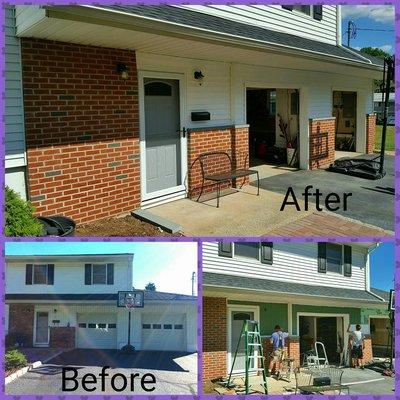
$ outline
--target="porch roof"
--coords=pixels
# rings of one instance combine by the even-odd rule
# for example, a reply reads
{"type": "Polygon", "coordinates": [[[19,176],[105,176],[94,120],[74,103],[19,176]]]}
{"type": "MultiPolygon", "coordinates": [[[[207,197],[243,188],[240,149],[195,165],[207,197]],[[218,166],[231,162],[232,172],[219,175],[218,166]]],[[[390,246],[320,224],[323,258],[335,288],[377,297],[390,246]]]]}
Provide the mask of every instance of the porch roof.
{"type": "MultiPolygon", "coordinates": [[[[5,297],[6,301],[19,300],[27,300],[32,301],[36,300],[41,301],[45,300],[54,301],[111,301],[116,302],[118,297],[117,293],[84,294],[51,294],[47,293],[39,294],[14,293],[12,294],[6,294],[5,297]]],[[[144,291],[144,301],[196,301],[197,297],[187,295],[153,291],[144,291]]]]}
{"type": "Polygon", "coordinates": [[[383,67],[383,60],[371,56],[365,55],[358,51],[344,46],[334,45],[264,28],[230,20],[203,13],[168,5],[152,6],[141,6],[109,5],[96,7],[98,9],[102,9],[158,21],[166,22],[184,27],[195,28],[202,31],[212,32],[225,35],[233,39],[240,38],[278,47],[297,50],[351,61],[380,68],[383,67]]]}
{"type": "Polygon", "coordinates": [[[308,285],[290,282],[283,282],[264,279],[213,273],[203,272],[203,285],[216,288],[227,288],[257,291],[263,291],[271,293],[279,293],[291,295],[313,296],[318,297],[375,302],[381,304],[385,304],[378,296],[364,290],[347,289],[339,287],[333,287],[312,285],[308,285]]]}

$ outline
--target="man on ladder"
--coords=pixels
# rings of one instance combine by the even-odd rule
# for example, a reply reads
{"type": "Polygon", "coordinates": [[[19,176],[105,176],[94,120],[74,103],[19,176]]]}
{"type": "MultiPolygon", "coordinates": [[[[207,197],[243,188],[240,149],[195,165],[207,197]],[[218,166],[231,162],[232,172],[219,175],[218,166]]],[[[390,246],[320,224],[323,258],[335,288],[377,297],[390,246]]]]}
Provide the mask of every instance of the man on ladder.
{"type": "Polygon", "coordinates": [[[273,346],[273,350],[271,354],[270,359],[269,367],[267,376],[271,376],[272,370],[275,365],[275,369],[276,378],[278,381],[282,372],[282,363],[284,355],[285,347],[285,339],[290,335],[286,332],[283,332],[280,326],[276,325],[273,333],[272,333],[270,341],[273,346]]]}

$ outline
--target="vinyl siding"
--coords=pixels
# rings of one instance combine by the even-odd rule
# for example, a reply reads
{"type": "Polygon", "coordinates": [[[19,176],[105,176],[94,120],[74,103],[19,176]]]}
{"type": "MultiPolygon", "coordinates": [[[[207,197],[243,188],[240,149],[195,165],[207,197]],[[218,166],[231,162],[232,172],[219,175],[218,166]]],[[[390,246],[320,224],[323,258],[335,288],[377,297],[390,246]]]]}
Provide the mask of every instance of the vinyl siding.
{"type": "Polygon", "coordinates": [[[23,105],[22,78],[20,39],[15,36],[15,11],[14,6],[7,6],[5,10],[6,11],[5,32],[5,99],[5,130],[6,140],[5,144],[6,148],[6,168],[20,167],[26,165],[25,150],[24,116],[23,105]]]}
{"type": "Polygon", "coordinates": [[[316,20],[312,17],[296,11],[291,11],[283,9],[281,5],[207,5],[203,6],[197,5],[185,5],[184,7],[196,11],[212,15],[269,29],[292,34],[332,44],[337,44],[337,6],[331,5],[323,5],[323,17],[321,21],[316,20]]]}
{"type": "MultiPolygon", "coordinates": [[[[55,265],[54,270],[54,285],[25,285],[26,263],[7,263],[6,286],[6,293],[10,294],[15,293],[37,294],[39,293],[75,294],[98,293],[117,293],[118,290],[131,290],[132,286],[130,268],[133,268],[122,261],[114,262],[114,285],[85,285],[85,262],[51,262],[55,265]]],[[[50,262],[40,262],[38,259],[37,264],[46,264],[50,262]]],[[[102,264],[103,262],[92,261],[96,263],[102,264]]],[[[89,259],[86,263],[92,263],[89,259]]]]}
{"type": "Polygon", "coordinates": [[[207,242],[203,244],[203,271],[238,276],[245,276],[255,278],[262,278],[286,282],[294,282],[304,284],[337,287],[362,290],[365,289],[365,263],[366,253],[362,249],[353,247],[352,260],[352,277],[347,277],[335,273],[327,272],[326,274],[318,273],[318,261],[317,263],[318,249],[317,244],[296,244],[274,243],[273,258],[273,265],[262,264],[256,260],[247,259],[218,257],[218,242],[207,242]]]}

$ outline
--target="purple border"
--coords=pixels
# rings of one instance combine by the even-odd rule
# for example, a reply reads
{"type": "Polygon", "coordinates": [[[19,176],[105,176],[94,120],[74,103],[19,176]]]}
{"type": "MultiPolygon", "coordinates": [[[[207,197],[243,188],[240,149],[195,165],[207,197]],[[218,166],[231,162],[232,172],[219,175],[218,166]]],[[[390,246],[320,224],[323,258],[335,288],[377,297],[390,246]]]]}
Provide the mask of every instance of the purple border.
{"type": "MultiPolygon", "coordinates": [[[[202,250],[200,245],[201,241],[213,241],[224,238],[219,237],[183,238],[145,238],[141,237],[135,238],[116,237],[108,238],[101,237],[81,238],[56,238],[46,239],[46,241],[57,242],[115,241],[122,242],[136,241],[141,242],[169,241],[176,242],[190,242],[195,241],[199,243],[198,250],[199,259],[198,266],[198,330],[198,348],[202,349],[202,304],[201,300],[202,290],[201,260],[202,250]]],[[[29,2],[22,0],[16,0],[8,2],[2,1],[3,6],[0,11],[3,23],[3,33],[0,40],[3,55],[5,42],[4,29],[4,20],[5,16],[4,5],[9,4],[15,5],[30,4],[100,4],[146,4],[151,5],[168,4],[168,1],[159,1],[145,0],[139,1],[120,0],[116,1],[106,0],[95,2],[80,0],[74,2],[54,0],[53,1],[35,0],[29,2]]],[[[384,242],[392,241],[392,238],[366,237],[348,238],[336,237],[310,237],[274,238],[267,236],[266,240],[278,242],[313,242],[317,241],[384,242]]],[[[188,0],[186,1],[174,1],[170,4],[196,4],[200,5],[213,4],[294,4],[289,0],[278,1],[266,1],[260,2],[248,0],[232,1],[209,1],[188,0]]],[[[400,273],[400,243],[397,239],[397,226],[400,221],[397,212],[400,207],[400,195],[396,195],[396,290],[400,290],[400,285],[397,284],[400,273]]],[[[372,0],[364,2],[352,0],[342,1],[333,0],[325,3],[334,5],[338,4],[343,5],[397,5],[395,1],[372,0]]],[[[5,239],[3,231],[1,240],[2,268],[2,283],[0,291],[4,305],[5,283],[5,268],[4,247],[5,239]]],[[[36,396],[31,395],[17,396],[4,395],[5,398],[41,400],[42,399],[63,399],[71,396],[50,396],[46,395],[36,396]]],[[[215,395],[200,396],[148,396],[149,400],[157,397],[174,400],[189,398],[197,399],[214,399],[222,397],[215,395]]],[[[356,396],[352,394],[351,399],[356,400],[363,398],[372,400],[391,399],[395,395],[356,396]]],[[[396,54],[400,54],[400,37],[398,36],[400,15],[396,6],[396,54]]],[[[199,351],[198,368],[198,394],[202,393],[202,372],[201,351],[199,351]]],[[[1,82],[2,99],[5,99],[5,82],[4,77],[5,65],[4,56],[2,58],[1,68],[3,72],[1,82]]],[[[22,247],[24,242],[45,241],[41,239],[18,239],[6,238],[10,242],[21,242],[22,247]]],[[[230,237],[229,240],[259,241],[261,237],[230,237]]],[[[400,345],[397,340],[400,336],[400,327],[396,332],[396,358],[400,359],[400,345]]],[[[400,177],[400,163],[397,156],[395,161],[396,177],[400,177]]],[[[396,156],[400,155],[400,139],[397,133],[396,138],[396,156]]],[[[4,161],[5,153],[5,142],[4,137],[0,145],[0,150],[4,161]]],[[[4,188],[4,163],[1,163],[1,187],[4,188]]],[[[5,322],[4,315],[4,307],[0,307],[0,314],[3,330],[5,322]]],[[[317,0],[299,1],[302,4],[322,4],[317,0]]],[[[400,100],[399,83],[396,82],[397,93],[396,98],[396,106],[400,100]]],[[[133,399],[134,396],[113,395],[112,398],[133,399]]],[[[93,395],[88,397],[95,399],[106,399],[111,396],[93,395]]],[[[396,113],[396,134],[400,125],[400,116],[396,113]]],[[[400,316],[399,309],[396,309],[396,325],[400,324],[400,316]]],[[[0,369],[0,380],[4,383],[4,368],[0,369]]],[[[398,381],[400,374],[396,374],[396,394],[398,394],[398,381]]],[[[396,178],[396,192],[400,191],[400,184],[396,178]]],[[[4,211],[4,196],[1,196],[0,204],[4,211]]],[[[396,57],[396,76],[399,72],[398,59],[396,57]]],[[[1,115],[4,116],[5,105],[2,101],[1,115]]],[[[4,340],[1,351],[2,359],[4,361],[4,340]]],[[[4,225],[4,212],[1,216],[2,227],[4,225]]],[[[83,400],[87,400],[88,396],[73,396],[79,397],[83,400]]],[[[293,398],[304,398],[304,396],[289,396],[293,398]]],[[[2,117],[2,124],[4,133],[4,117],[2,117]]],[[[288,396],[273,396],[282,399],[288,396]]],[[[2,393],[6,387],[2,383],[2,393]]],[[[314,399],[315,395],[307,397],[314,399]]],[[[262,399],[266,396],[257,396],[262,399]]],[[[330,399],[338,396],[329,396],[330,399]]],[[[252,395],[253,399],[258,397],[252,395]]],[[[396,111],[400,110],[397,106],[396,111]]]]}

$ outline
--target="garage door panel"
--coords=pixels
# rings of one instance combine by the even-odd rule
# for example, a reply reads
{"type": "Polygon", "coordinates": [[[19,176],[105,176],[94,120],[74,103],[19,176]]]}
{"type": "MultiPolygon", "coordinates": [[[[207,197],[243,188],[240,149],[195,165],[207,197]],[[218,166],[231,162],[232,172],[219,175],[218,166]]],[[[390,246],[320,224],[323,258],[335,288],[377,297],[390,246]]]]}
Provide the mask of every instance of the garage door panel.
{"type": "Polygon", "coordinates": [[[142,349],[147,350],[178,351],[186,351],[186,340],[185,315],[175,314],[156,315],[150,314],[146,314],[142,316],[142,349]]]}
{"type": "Polygon", "coordinates": [[[115,349],[117,340],[117,316],[114,314],[78,314],[77,347],[80,348],[115,349]]]}

